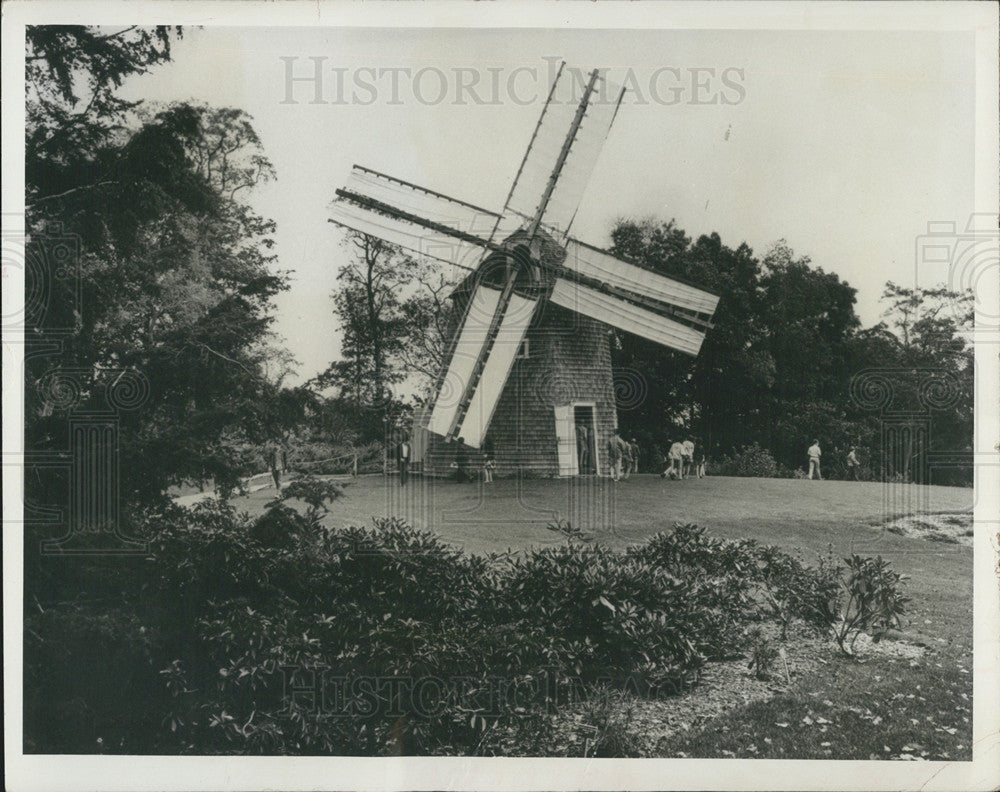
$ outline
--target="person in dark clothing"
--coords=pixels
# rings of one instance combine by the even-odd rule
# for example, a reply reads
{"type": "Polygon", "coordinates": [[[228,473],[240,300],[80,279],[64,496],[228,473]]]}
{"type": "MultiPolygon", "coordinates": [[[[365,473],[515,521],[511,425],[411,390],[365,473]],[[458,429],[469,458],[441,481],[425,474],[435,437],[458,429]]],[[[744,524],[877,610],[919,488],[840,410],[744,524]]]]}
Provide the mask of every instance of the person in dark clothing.
{"type": "Polygon", "coordinates": [[[457,466],[456,471],[456,481],[460,483],[464,483],[470,480],[469,471],[469,456],[467,447],[465,445],[463,436],[457,439],[458,446],[456,447],[455,460],[457,466]]]}
{"type": "Polygon", "coordinates": [[[580,474],[585,474],[589,473],[590,465],[590,440],[587,427],[578,423],[575,427],[578,462],[578,470],[580,474]]]}
{"type": "Polygon", "coordinates": [[[404,435],[397,448],[397,459],[398,465],[400,486],[406,486],[408,479],[408,473],[411,455],[411,447],[409,443],[408,438],[404,435]]]}
{"type": "Polygon", "coordinates": [[[265,456],[273,479],[276,490],[280,491],[281,487],[280,482],[281,474],[287,467],[287,453],[283,446],[278,442],[272,442],[267,447],[265,456]]]}

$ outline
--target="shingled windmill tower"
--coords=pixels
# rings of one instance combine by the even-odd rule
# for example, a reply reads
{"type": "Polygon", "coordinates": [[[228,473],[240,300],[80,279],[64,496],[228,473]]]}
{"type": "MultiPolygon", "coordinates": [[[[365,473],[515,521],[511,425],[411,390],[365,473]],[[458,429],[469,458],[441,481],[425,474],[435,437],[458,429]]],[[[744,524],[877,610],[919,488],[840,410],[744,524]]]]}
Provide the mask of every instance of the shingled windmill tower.
{"type": "Polygon", "coordinates": [[[621,103],[624,91],[612,89],[596,69],[582,86],[570,71],[561,66],[501,213],[494,212],[356,165],[347,186],[337,191],[334,222],[470,271],[451,294],[461,312],[446,360],[425,409],[415,418],[415,443],[426,473],[444,474],[459,440],[477,450],[490,438],[499,471],[529,470],[545,476],[608,472],[606,445],[617,424],[608,332],[615,327],[696,357],[719,299],[715,295],[629,263],[568,236],[582,193],[621,103]],[[588,437],[589,454],[578,454],[579,437],[588,437]]]}

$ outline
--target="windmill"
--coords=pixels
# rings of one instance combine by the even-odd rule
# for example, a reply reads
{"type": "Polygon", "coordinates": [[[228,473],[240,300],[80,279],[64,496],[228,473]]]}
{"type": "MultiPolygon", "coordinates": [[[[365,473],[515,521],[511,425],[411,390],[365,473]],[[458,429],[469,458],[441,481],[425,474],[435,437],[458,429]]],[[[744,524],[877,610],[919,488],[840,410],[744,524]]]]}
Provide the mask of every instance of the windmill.
{"type": "Polygon", "coordinates": [[[601,147],[620,107],[624,91],[612,87],[596,69],[584,81],[561,65],[501,213],[495,212],[355,164],[347,186],[336,191],[334,222],[350,230],[375,236],[417,253],[471,271],[452,294],[462,311],[428,407],[418,418],[416,429],[428,432],[425,469],[429,472],[448,457],[440,449],[459,439],[473,449],[481,448],[489,432],[499,468],[533,469],[540,473],[568,475],[605,470],[604,442],[617,426],[607,325],[696,357],[718,302],[716,295],[635,265],[568,236],[576,211],[601,147]]]}

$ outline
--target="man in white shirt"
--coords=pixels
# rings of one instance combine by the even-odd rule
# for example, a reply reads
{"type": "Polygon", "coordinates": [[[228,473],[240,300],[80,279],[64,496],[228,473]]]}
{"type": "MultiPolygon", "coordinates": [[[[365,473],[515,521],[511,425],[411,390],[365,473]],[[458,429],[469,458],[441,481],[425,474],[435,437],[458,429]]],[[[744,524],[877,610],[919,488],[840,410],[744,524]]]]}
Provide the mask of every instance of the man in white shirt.
{"type": "Polygon", "coordinates": [[[620,436],[619,431],[616,429],[608,442],[608,454],[611,477],[613,481],[619,481],[622,477],[622,468],[623,462],[626,452],[626,445],[620,436]]]}
{"type": "Polygon", "coordinates": [[[815,472],[817,480],[822,480],[820,469],[820,461],[822,453],[817,439],[814,439],[813,443],[808,450],[809,470],[808,477],[811,481],[815,472]]]}
{"type": "Polygon", "coordinates": [[[411,448],[407,437],[404,436],[397,449],[398,458],[399,480],[401,486],[406,486],[408,479],[408,473],[411,454],[411,448]]]}
{"type": "Polygon", "coordinates": [[[690,477],[693,471],[695,444],[689,436],[682,444],[682,477],[690,477]]]}
{"type": "Polygon", "coordinates": [[[679,441],[675,441],[670,445],[668,455],[669,466],[662,475],[662,477],[678,479],[683,478],[683,471],[682,467],[683,457],[683,444],[679,441]]]}

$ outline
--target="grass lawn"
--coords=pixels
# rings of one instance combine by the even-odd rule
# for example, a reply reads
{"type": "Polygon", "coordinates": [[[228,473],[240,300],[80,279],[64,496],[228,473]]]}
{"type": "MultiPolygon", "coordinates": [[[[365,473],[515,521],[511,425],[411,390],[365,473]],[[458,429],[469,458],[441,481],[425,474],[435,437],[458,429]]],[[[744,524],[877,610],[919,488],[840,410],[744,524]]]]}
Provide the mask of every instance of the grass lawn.
{"type": "MultiPolygon", "coordinates": [[[[625,547],[679,522],[697,523],[721,538],[750,538],[801,554],[808,563],[831,544],[835,555],[880,555],[890,560],[895,570],[907,575],[908,622],[900,638],[926,648],[920,660],[876,656],[860,663],[828,653],[816,673],[802,675],[770,700],[735,704],[724,716],[708,717],[660,740],[657,756],[729,756],[785,758],[894,758],[967,759],[971,757],[973,553],[971,547],[902,536],[878,527],[901,514],[969,512],[973,505],[973,489],[870,483],[714,477],[674,482],[643,474],[617,484],[602,479],[498,481],[488,485],[412,479],[406,489],[379,476],[351,481],[325,521],[331,527],[368,524],[372,516],[392,515],[439,534],[444,540],[473,554],[557,545],[568,541],[545,525],[561,518],[610,547],[625,547]]],[[[274,493],[266,489],[235,500],[236,507],[258,513],[274,493]]]]}

